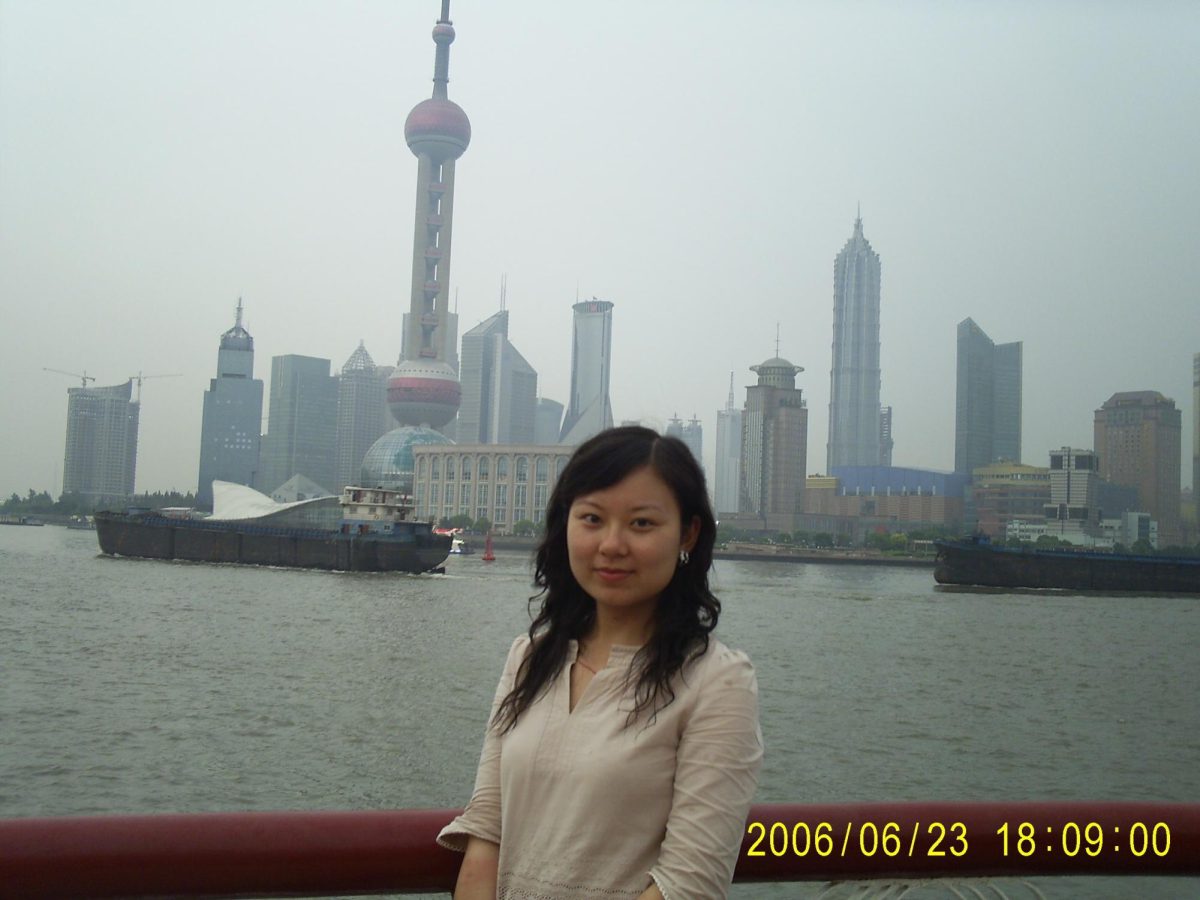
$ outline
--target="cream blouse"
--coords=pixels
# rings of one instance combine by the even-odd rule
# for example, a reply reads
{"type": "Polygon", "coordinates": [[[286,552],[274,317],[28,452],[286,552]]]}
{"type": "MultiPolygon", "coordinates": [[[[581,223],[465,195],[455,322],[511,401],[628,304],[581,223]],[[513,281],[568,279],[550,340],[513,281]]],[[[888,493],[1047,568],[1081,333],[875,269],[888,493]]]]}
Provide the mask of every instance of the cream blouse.
{"type": "MultiPolygon", "coordinates": [[[[582,900],[594,898],[635,898],[654,881],[667,900],[726,898],[741,843],[763,753],[758,718],[756,677],[747,657],[711,638],[706,654],[686,665],[675,685],[676,697],[649,725],[645,715],[625,728],[634,700],[634,685],[625,683],[638,648],[614,646],[607,665],[592,678],[573,711],[569,709],[570,669],[579,649],[572,641],[567,664],[511,731],[501,736],[488,724],[473,795],[465,811],[438,834],[438,844],[462,852],[470,834],[499,844],[498,900],[582,900]]],[[[530,646],[527,635],[512,644],[493,704],[493,712],[512,687],[517,669],[530,646]]]]}

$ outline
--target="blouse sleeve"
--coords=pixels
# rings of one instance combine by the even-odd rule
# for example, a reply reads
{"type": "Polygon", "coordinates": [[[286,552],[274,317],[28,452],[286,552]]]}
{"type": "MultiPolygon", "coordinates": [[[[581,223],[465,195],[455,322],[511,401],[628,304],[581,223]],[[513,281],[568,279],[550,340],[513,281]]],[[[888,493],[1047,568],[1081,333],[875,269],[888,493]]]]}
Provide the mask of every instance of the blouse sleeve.
{"type": "Polygon", "coordinates": [[[511,647],[497,688],[489,716],[472,796],[464,811],[441,830],[437,837],[437,843],[451,850],[465,852],[468,836],[475,836],[498,844],[501,839],[501,813],[500,780],[501,739],[491,723],[497,708],[513,687],[517,670],[525,656],[529,643],[529,636],[523,635],[515,640],[511,647]]]}
{"type": "Polygon", "coordinates": [[[744,654],[722,647],[699,687],[697,700],[685,725],[678,746],[672,805],[658,859],[649,874],[667,900],[726,897],[742,842],[746,819],[757,785],[764,750],[758,718],[757,682],[752,666],[744,654]]]}

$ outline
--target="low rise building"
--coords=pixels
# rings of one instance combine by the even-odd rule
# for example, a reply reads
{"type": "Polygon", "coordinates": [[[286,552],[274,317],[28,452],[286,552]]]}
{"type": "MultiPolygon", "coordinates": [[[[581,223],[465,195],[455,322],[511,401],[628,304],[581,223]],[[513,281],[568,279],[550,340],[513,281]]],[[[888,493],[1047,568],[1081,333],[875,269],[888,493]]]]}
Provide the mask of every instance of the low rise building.
{"type": "Polygon", "coordinates": [[[498,534],[508,533],[515,523],[525,520],[538,524],[543,521],[550,493],[575,448],[571,446],[476,444],[420,444],[411,446],[414,463],[413,498],[416,518],[438,521],[459,516],[488,520],[498,534]]]}
{"type": "Polygon", "coordinates": [[[806,484],[804,516],[808,531],[821,523],[835,533],[849,533],[859,537],[867,531],[880,529],[909,531],[924,528],[958,528],[963,521],[965,475],[891,466],[845,466],[835,468],[830,475],[808,477],[806,484]],[[829,528],[831,517],[834,527],[829,528]]]}
{"type": "Polygon", "coordinates": [[[1050,472],[1048,468],[1008,462],[980,466],[973,470],[971,487],[967,503],[966,527],[994,538],[1006,535],[1009,523],[1015,520],[1037,521],[1044,518],[1044,510],[1051,499],[1050,472]]]}

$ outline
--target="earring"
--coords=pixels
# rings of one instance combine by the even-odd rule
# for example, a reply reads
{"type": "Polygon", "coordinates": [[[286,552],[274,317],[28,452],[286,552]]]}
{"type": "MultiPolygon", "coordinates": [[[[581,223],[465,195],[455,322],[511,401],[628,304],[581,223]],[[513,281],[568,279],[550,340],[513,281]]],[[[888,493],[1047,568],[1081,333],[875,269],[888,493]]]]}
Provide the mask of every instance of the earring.
{"type": "Polygon", "coordinates": [[[685,566],[689,563],[690,556],[687,550],[681,550],[679,554],[679,563],[681,566],[685,566]]]}

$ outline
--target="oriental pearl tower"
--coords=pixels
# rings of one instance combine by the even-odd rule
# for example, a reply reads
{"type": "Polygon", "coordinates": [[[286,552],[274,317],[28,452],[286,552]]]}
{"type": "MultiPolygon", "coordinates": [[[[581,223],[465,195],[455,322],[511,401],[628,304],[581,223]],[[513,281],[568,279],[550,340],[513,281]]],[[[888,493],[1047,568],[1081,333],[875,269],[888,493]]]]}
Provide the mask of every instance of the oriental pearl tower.
{"type": "Polygon", "coordinates": [[[447,97],[450,46],[456,35],[449,17],[449,0],[441,0],[441,15],[431,33],[436,46],[433,96],[417,104],[408,115],[404,129],[406,142],[418,161],[410,311],[401,357],[388,385],[388,403],[393,416],[402,425],[442,429],[455,417],[460,404],[460,386],[456,373],[446,359],[448,295],[451,255],[452,214],[456,160],[467,148],[472,133],[466,112],[447,97]]]}
{"type": "Polygon", "coordinates": [[[447,444],[453,442],[440,431],[455,417],[460,404],[460,383],[447,359],[448,297],[455,162],[467,148],[471,134],[469,119],[460,107],[448,99],[449,48],[456,35],[449,17],[449,0],[442,0],[441,13],[432,34],[436,47],[433,96],[414,106],[405,123],[405,140],[418,161],[410,311],[405,317],[405,331],[399,363],[388,383],[388,406],[400,426],[380,437],[365,454],[361,469],[361,484],[414,493],[415,460],[412,448],[424,444],[447,444]]]}

